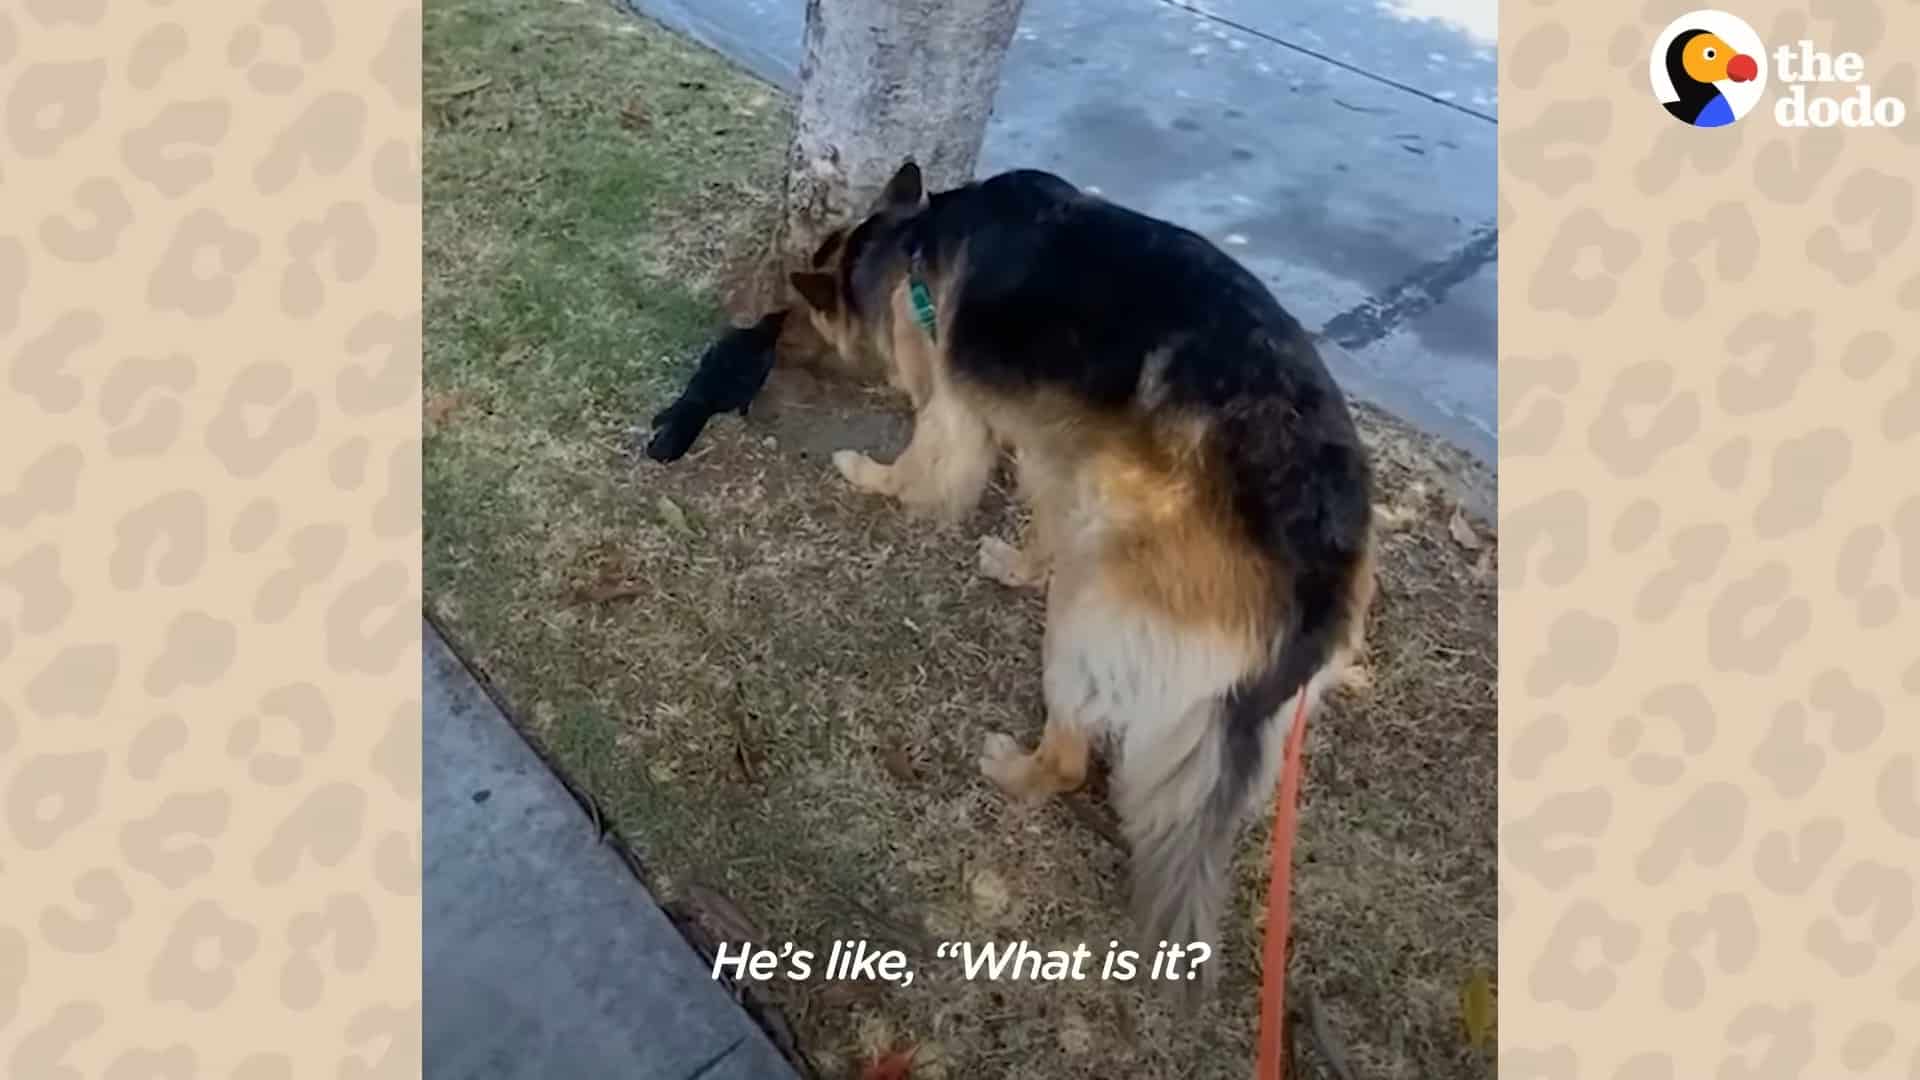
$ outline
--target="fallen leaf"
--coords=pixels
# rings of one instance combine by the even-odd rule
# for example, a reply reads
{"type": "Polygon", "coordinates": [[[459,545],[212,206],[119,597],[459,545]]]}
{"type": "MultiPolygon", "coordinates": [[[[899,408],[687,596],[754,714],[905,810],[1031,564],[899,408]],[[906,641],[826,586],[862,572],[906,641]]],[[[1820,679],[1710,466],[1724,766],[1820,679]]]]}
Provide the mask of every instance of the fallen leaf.
{"type": "Polygon", "coordinates": [[[835,1011],[843,1011],[858,1005],[873,1004],[883,995],[881,984],[862,981],[841,981],[829,984],[817,993],[814,1000],[824,1008],[835,1011]]]}
{"type": "Polygon", "coordinates": [[[1476,582],[1486,582],[1494,576],[1495,571],[1493,550],[1489,548],[1483,552],[1472,569],[1472,576],[1476,582]]]}
{"type": "Polygon", "coordinates": [[[884,749],[880,755],[882,763],[888,773],[895,779],[903,783],[915,782],[918,778],[918,769],[903,747],[896,745],[884,749]]]}
{"type": "Polygon", "coordinates": [[[859,1080],[908,1080],[916,1050],[912,1045],[891,1052],[866,1063],[859,1074],[859,1080]]]}
{"type": "Polygon", "coordinates": [[[1494,992],[1487,974],[1481,970],[1475,970],[1468,978],[1460,990],[1461,1015],[1470,1045],[1477,1049],[1483,1048],[1491,1038],[1496,1020],[1496,1009],[1494,992]]]}
{"type": "Polygon", "coordinates": [[[694,881],[687,886],[686,899],[689,905],[720,940],[736,942],[750,942],[766,940],[756,923],[729,898],[715,889],[694,881]]]}
{"type": "Polygon", "coordinates": [[[643,595],[644,589],[639,586],[622,583],[603,582],[592,585],[580,586],[573,591],[573,599],[579,603],[604,603],[616,600],[631,599],[643,595]]]}
{"type": "Polygon", "coordinates": [[[462,403],[462,397],[457,392],[430,392],[427,396],[423,409],[425,421],[430,428],[439,428],[462,403]]]}
{"type": "Polygon", "coordinates": [[[684,534],[691,534],[691,527],[683,510],[669,497],[663,495],[658,498],[656,506],[664,522],[672,528],[684,534]]]}
{"type": "Polygon", "coordinates": [[[1456,543],[1466,550],[1477,550],[1484,544],[1460,509],[1456,508],[1448,526],[1450,534],[1456,543]]]}
{"type": "Polygon", "coordinates": [[[1339,1080],[1355,1080],[1349,1064],[1345,1046],[1334,1031],[1321,999],[1309,988],[1304,996],[1309,1023],[1309,1033],[1320,1056],[1339,1080]]]}
{"type": "Polygon", "coordinates": [[[757,763],[760,756],[749,736],[746,725],[746,709],[737,685],[733,705],[730,711],[734,733],[734,761],[740,772],[743,780],[748,783],[757,783],[758,771],[757,763]]]}
{"type": "Polygon", "coordinates": [[[1137,1046],[1137,1031],[1132,1011],[1124,999],[1117,999],[1114,1019],[1116,1030],[1121,1041],[1128,1046],[1137,1046]]]}
{"type": "Polygon", "coordinates": [[[494,81],[491,76],[481,76],[436,90],[427,90],[425,96],[431,100],[442,102],[479,91],[491,85],[494,81]]]}
{"type": "Polygon", "coordinates": [[[590,818],[597,843],[605,840],[609,831],[609,824],[602,815],[598,803],[588,795],[584,800],[590,813],[590,818]]]}
{"type": "Polygon", "coordinates": [[[891,919],[848,893],[830,886],[826,886],[828,892],[850,910],[857,914],[868,924],[870,931],[895,943],[904,949],[929,954],[935,951],[936,944],[924,930],[916,925],[910,925],[891,919]]]}
{"type": "Polygon", "coordinates": [[[1373,507],[1375,526],[1380,532],[1385,533],[1397,531],[1405,527],[1419,516],[1418,509],[1376,502],[1373,507]]]}
{"type": "Polygon", "coordinates": [[[1083,794],[1065,796],[1065,805],[1077,820],[1119,850],[1126,853],[1131,847],[1112,819],[1102,813],[1083,794]]]}
{"type": "Polygon", "coordinates": [[[975,914],[983,920],[993,920],[1004,914],[1010,908],[1012,901],[1011,892],[1000,875],[990,868],[983,868],[974,874],[968,884],[975,914]]]}

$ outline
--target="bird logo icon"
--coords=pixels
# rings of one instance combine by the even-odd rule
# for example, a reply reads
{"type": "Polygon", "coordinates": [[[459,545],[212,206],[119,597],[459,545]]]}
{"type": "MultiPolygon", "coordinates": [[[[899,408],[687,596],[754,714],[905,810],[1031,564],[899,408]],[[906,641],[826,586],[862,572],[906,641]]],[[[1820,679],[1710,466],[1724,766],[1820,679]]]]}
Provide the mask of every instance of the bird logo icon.
{"type": "Polygon", "coordinates": [[[1743,21],[1722,11],[1699,11],[1674,20],[1656,43],[1651,58],[1650,73],[1655,93],[1669,114],[1690,126],[1706,128],[1732,125],[1758,103],[1764,85],[1766,52],[1758,36],[1743,21]]]}

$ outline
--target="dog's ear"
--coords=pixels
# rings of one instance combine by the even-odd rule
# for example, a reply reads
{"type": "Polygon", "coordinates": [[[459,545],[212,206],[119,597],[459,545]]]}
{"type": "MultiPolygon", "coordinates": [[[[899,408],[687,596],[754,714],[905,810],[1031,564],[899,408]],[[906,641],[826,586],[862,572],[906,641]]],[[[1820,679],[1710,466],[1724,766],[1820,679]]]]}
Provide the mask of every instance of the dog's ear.
{"type": "Polygon", "coordinates": [[[789,275],[792,286],[811,307],[825,315],[834,315],[839,308],[837,286],[833,275],[817,272],[794,272],[789,275]]]}
{"type": "Polygon", "coordinates": [[[910,211],[919,209],[927,201],[921,170],[915,161],[909,158],[900,167],[888,183],[879,202],[880,208],[899,211],[910,211]]]}
{"type": "Polygon", "coordinates": [[[836,228],[829,232],[811,257],[810,263],[813,269],[818,270],[824,267],[844,243],[847,231],[843,228],[836,228]]]}

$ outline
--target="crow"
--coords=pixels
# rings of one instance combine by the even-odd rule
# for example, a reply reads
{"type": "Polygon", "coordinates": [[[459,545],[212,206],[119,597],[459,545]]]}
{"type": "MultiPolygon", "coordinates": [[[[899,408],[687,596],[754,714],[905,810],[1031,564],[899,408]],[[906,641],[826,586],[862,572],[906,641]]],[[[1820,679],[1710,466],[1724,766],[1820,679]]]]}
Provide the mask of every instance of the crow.
{"type": "Polygon", "coordinates": [[[653,434],[645,450],[650,458],[660,462],[676,461],[688,451],[712,416],[732,410],[745,418],[748,407],[766,380],[775,360],[775,345],[787,314],[785,308],[765,316],[752,326],[732,328],[706,350],[685,389],[673,403],[654,416],[651,425],[653,434]]]}

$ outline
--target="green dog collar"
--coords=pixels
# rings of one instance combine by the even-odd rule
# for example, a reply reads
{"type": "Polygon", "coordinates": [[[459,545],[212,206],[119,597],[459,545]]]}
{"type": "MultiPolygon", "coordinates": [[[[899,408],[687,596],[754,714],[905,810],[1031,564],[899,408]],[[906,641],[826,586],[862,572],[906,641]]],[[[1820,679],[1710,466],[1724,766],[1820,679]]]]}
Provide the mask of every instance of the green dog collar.
{"type": "Polygon", "coordinates": [[[909,297],[916,321],[933,341],[937,342],[937,314],[930,290],[923,281],[926,258],[918,241],[910,244],[908,273],[909,297]]]}
{"type": "Polygon", "coordinates": [[[910,279],[909,295],[913,308],[915,319],[928,334],[930,338],[937,342],[937,317],[935,307],[929,290],[925,284],[915,276],[910,279]]]}

